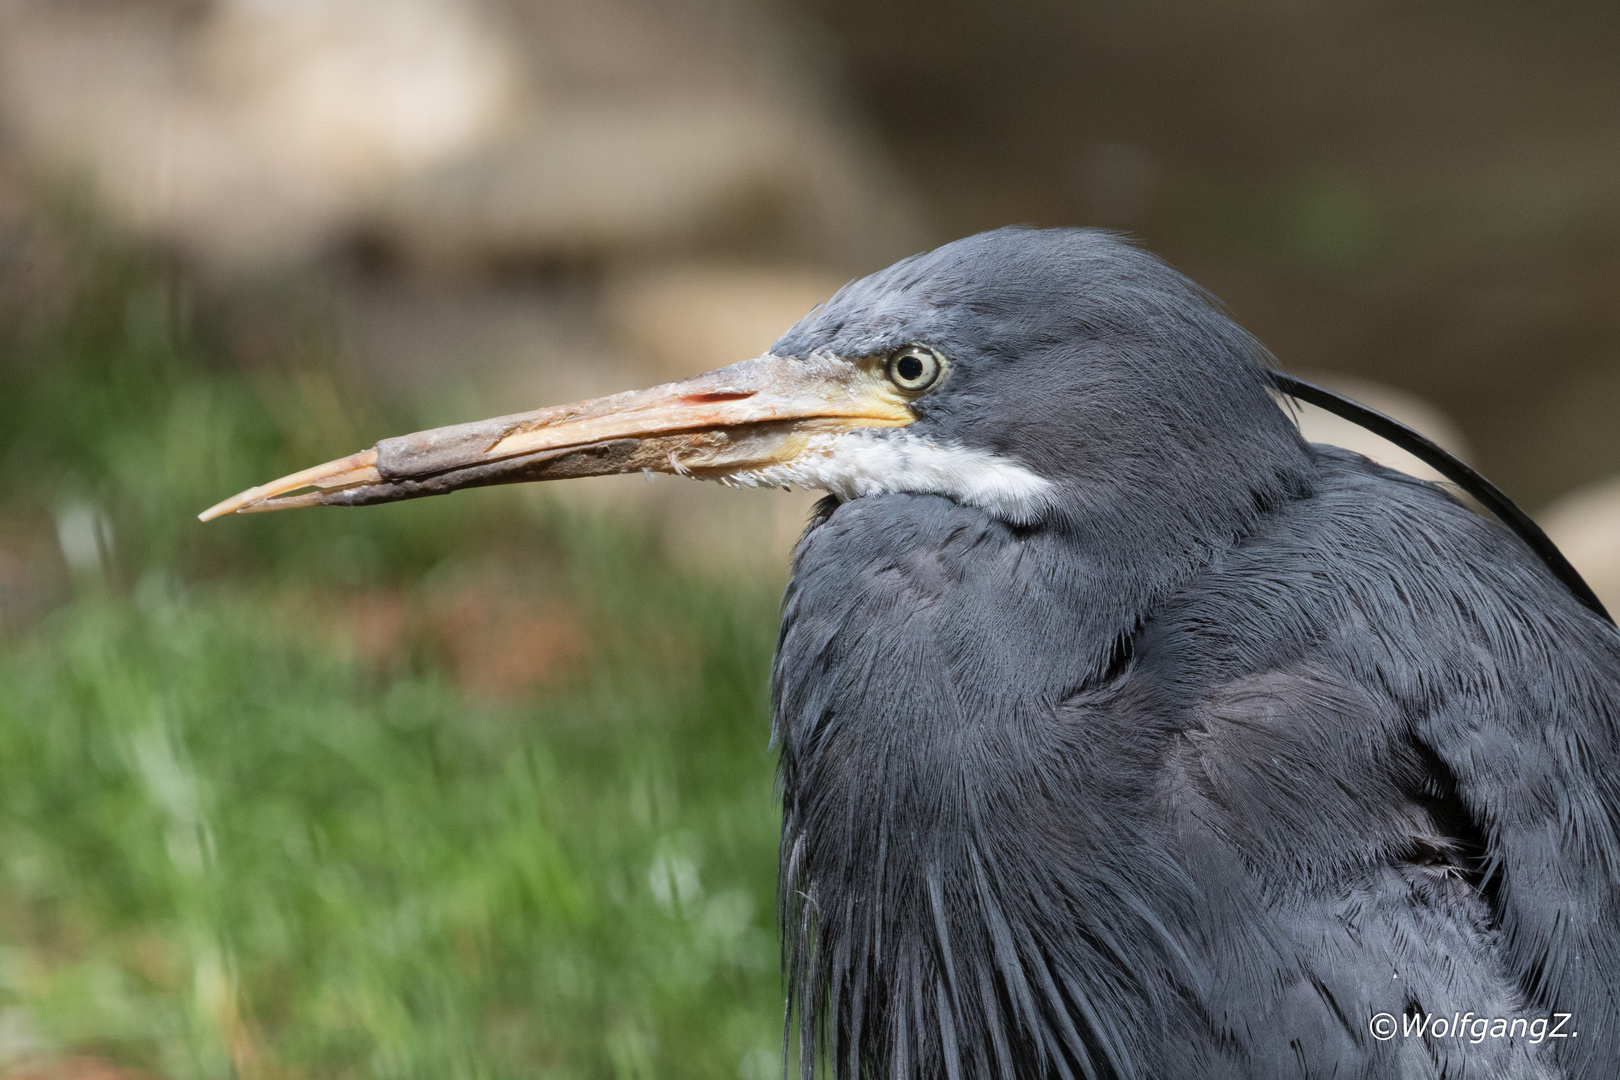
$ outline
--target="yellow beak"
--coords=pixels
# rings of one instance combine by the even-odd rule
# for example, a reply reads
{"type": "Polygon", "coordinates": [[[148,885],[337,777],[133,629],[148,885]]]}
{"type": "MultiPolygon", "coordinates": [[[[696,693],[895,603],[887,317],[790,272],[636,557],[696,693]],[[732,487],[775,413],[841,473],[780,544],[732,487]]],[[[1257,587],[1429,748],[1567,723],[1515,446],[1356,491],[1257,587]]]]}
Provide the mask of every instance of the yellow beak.
{"type": "Polygon", "coordinates": [[[370,449],[244,491],[199,514],[200,519],[314,505],[363,505],[440,494],[467,487],[643,471],[678,473],[718,479],[792,461],[811,447],[811,439],[863,427],[902,427],[915,419],[904,396],[885,378],[882,358],[793,360],[766,355],[682,381],[591,400],[389,438],[370,449]]]}

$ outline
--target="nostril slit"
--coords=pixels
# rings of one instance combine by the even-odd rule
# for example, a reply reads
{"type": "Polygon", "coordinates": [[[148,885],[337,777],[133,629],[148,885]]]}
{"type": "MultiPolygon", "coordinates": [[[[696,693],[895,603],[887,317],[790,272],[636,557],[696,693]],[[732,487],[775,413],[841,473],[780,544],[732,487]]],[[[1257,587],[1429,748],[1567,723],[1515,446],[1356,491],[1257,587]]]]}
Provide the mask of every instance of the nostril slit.
{"type": "Polygon", "coordinates": [[[706,404],[727,402],[747,399],[755,395],[756,391],[736,391],[734,392],[716,392],[685,395],[682,399],[684,403],[695,404],[706,404]]]}

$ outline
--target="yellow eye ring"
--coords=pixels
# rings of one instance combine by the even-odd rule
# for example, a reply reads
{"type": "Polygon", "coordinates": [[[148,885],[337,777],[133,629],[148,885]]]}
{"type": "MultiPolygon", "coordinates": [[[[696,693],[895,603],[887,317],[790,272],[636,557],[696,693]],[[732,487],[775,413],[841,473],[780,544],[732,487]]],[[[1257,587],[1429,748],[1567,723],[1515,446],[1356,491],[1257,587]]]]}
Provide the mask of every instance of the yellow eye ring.
{"type": "Polygon", "coordinates": [[[897,350],[888,358],[885,369],[887,377],[895,387],[908,394],[920,394],[932,388],[944,373],[945,365],[938,353],[926,346],[910,345],[897,350]]]}

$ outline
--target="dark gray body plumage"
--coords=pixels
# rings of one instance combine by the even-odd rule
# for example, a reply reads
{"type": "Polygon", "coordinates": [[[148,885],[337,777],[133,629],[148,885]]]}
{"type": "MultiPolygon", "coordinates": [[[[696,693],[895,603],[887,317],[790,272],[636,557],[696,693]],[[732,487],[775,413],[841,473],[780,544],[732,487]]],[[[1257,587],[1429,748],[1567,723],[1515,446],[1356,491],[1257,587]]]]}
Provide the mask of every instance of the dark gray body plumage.
{"type": "Polygon", "coordinates": [[[1146,255],[1100,233],[1002,231],[961,242],[852,285],[777,343],[780,355],[875,352],[922,340],[953,359],[949,385],[919,403],[914,435],[994,450],[1052,479],[1062,496],[1041,522],[1019,525],[942,495],[899,492],[823,504],[796,552],[773,677],[784,790],[781,917],[805,1073],[819,1051],[838,1077],[1616,1077],[1620,1062],[1620,635],[1580,605],[1513,536],[1440,490],[1333,448],[1306,446],[1267,392],[1261,352],[1190,284],[1146,255]],[[1372,1037],[1372,1016],[1464,1013],[1506,1019],[1568,1013],[1567,1039],[1372,1037]]]}

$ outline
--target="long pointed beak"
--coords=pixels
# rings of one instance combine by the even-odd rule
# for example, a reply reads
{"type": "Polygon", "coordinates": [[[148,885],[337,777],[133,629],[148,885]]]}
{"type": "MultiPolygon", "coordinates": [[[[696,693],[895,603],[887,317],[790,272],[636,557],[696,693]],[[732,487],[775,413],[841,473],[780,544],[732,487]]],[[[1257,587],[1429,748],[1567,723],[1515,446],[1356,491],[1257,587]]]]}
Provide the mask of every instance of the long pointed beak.
{"type": "Polygon", "coordinates": [[[877,358],[792,360],[766,355],[676,383],[570,404],[384,439],[373,448],[243,491],[198,515],[204,522],[223,515],[319,505],[364,505],[446,493],[465,487],[643,471],[722,478],[789,462],[810,448],[814,439],[858,428],[904,426],[914,419],[905,399],[884,376],[877,358]]]}

